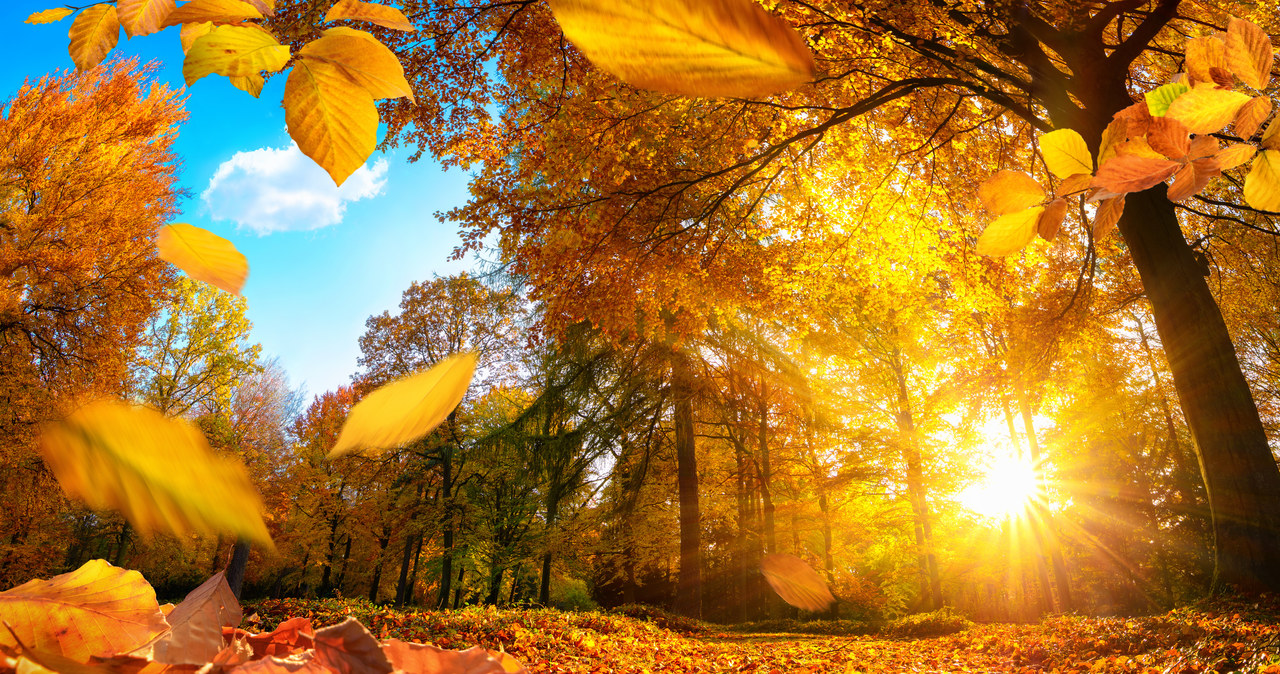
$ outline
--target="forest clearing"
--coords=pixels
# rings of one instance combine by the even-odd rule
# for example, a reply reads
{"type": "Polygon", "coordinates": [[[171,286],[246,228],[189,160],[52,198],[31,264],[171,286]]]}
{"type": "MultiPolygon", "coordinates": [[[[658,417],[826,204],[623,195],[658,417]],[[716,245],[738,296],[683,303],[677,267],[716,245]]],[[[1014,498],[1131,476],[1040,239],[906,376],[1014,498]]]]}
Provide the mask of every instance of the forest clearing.
{"type": "Polygon", "coordinates": [[[965,671],[1280,672],[1280,222],[1280,127],[1273,73],[1280,14],[1271,6],[1213,0],[184,0],[114,0],[56,7],[25,0],[0,12],[28,60],[0,64],[6,98],[0,135],[0,672],[780,672],[965,671]]]}

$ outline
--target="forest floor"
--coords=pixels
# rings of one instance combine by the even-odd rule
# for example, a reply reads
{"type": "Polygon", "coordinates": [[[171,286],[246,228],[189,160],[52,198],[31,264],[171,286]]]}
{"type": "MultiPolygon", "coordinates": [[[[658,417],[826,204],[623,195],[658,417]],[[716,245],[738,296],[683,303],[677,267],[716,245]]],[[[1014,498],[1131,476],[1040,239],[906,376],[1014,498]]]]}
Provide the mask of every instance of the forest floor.
{"type": "Polygon", "coordinates": [[[979,624],[948,635],[910,638],[863,635],[808,634],[793,632],[738,632],[729,627],[689,621],[654,612],[648,619],[603,612],[472,608],[450,612],[390,610],[360,601],[267,600],[246,605],[250,631],[268,631],[288,617],[308,617],[317,628],[355,616],[378,638],[399,638],[457,650],[477,645],[508,652],[534,673],[748,672],[762,674],[909,672],[1103,672],[1164,673],[1219,672],[1280,673],[1280,603],[1215,602],[1146,617],[1118,618],[1051,617],[1035,624],[979,624]]]}

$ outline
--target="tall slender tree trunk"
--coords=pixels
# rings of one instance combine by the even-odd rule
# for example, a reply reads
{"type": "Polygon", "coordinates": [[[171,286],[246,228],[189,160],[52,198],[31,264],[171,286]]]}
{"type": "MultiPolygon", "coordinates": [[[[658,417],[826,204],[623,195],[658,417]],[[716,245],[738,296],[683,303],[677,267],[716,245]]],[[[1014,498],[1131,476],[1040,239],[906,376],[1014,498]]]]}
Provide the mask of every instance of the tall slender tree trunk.
{"type": "Polygon", "coordinates": [[[679,510],[680,550],[680,566],[677,584],[676,607],[678,612],[689,617],[700,618],[702,611],[701,551],[700,538],[700,516],[696,454],[696,442],[693,413],[693,377],[687,355],[678,351],[673,351],[671,359],[672,377],[671,388],[674,405],[675,447],[676,451],[679,510]]]}
{"type": "Polygon", "coordinates": [[[934,610],[942,608],[943,604],[938,566],[932,540],[931,519],[923,468],[923,458],[920,451],[918,434],[915,427],[910,398],[904,369],[896,352],[892,354],[897,389],[897,407],[896,420],[901,436],[900,442],[902,455],[907,467],[907,486],[914,518],[914,530],[918,552],[918,562],[921,574],[921,593],[934,610]]]}
{"type": "MultiPolygon", "coordinates": [[[[1031,524],[1043,530],[1036,533],[1043,535],[1043,542],[1049,555],[1058,592],[1059,610],[1068,611],[1074,609],[1069,576],[1060,544],[1060,537],[1052,515],[1046,504],[1034,503],[1038,517],[1031,524]]],[[[1043,493],[1047,493],[1047,481],[1045,477],[1037,435],[1034,426],[1033,415],[1024,383],[1020,378],[1017,387],[1019,410],[1022,417],[1029,450],[1039,489],[1043,493]]]]}
{"type": "Polygon", "coordinates": [[[231,559],[226,571],[226,580],[234,595],[240,599],[250,550],[250,543],[244,540],[237,540],[234,546],[231,559]]]}
{"type": "Polygon", "coordinates": [[[760,484],[764,521],[765,550],[768,555],[777,552],[775,513],[776,509],[772,498],[771,489],[772,470],[768,439],[768,387],[762,380],[760,384],[760,395],[757,406],[758,422],[758,446],[760,465],[760,484]]]}
{"type": "Polygon", "coordinates": [[[448,608],[453,574],[452,562],[454,537],[452,492],[453,488],[452,461],[452,449],[447,447],[442,451],[442,474],[441,495],[442,511],[441,520],[442,546],[440,591],[437,604],[437,608],[441,610],[448,608]]]}
{"type": "Polygon", "coordinates": [[[369,594],[369,601],[377,604],[382,572],[384,567],[386,549],[390,540],[390,525],[383,525],[381,536],[378,539],[379,545],[379,549],[372,577],[369,594]]]}
{"type": "MultiPolygon", "coordinates": [[[[553,550],[549,546],[543,554],[538,603],[546,607],[550,602],[550,590],[553,556],[553,550]]],[[[549,534],[553,529],[558,519],[558,505],[560,498],[558,489],[548,489],[548,497],[546,505],[546,526],[549,534]]]]}
{"type": "Polygon", "coordinates": [[[344,585],[345,576],[349,563],[352,544],[352,538],[350,534],[346,534],[346,539],[341,568],[334,586],[339,592],[344,585]]]}

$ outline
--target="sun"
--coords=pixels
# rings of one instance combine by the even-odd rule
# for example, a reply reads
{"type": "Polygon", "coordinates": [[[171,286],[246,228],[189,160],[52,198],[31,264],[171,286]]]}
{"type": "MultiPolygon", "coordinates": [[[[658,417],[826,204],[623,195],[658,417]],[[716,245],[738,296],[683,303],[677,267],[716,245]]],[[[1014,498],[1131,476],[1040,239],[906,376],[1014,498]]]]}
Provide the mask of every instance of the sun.
{"type": "Polygon", "coordinates": [[[1035,469],[1029,461],[1023,458],[1000,454],[989,467],[985,476],[980,482],[960,491],[959,502],[968,510],[992,519],[1018,518],[1024,514],[1028,505],[1039,496],[1040,490],[1035,469]]]}

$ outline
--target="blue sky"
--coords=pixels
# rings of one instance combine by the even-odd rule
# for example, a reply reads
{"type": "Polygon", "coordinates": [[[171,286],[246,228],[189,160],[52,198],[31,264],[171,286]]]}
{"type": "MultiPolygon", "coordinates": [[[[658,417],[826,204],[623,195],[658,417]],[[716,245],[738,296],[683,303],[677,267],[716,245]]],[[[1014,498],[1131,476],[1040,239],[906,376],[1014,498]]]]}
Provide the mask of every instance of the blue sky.
{"type": "MultiPolygon", "coordinates": [[[[374,157],[338,191],[325,174],[291,146],[280,102],[284,78],[273,78],[258,100],[230,86],[223,77],[209,76],[186,89],[189,120],[182,128],[176,147],[183,164],[180,182],[190,193],[177,220],[205,228],[232,241],[249,260],[250,275],[244,289],[254,340],[262,344],[265,355],[278,357],[294,386],[303,385],[311,396],[347,383],[357,367],[358,341],[368,316],[397,308],[400,295],[411,282],[462,271],[469,263],[447,260],[458,239],[455,226],[438,221],[433,214],[465,202],[467,176],[457,171],[446,173],[428,159],[409,165],[406,150],[374,157]]],[[[10,57],[0,61],[0,95],[7,100],[24,82],[73,66],[67,52],[67,33],[72,19],[42,26],[22,23],[30,13],[58,5],[57,0],[0,2],[0,22],[10,57]]],[[[120,42],[116,53],[164,63],[159,78],[182,90],[181,51],[176,28],[154,35],[120,42]]]]}

